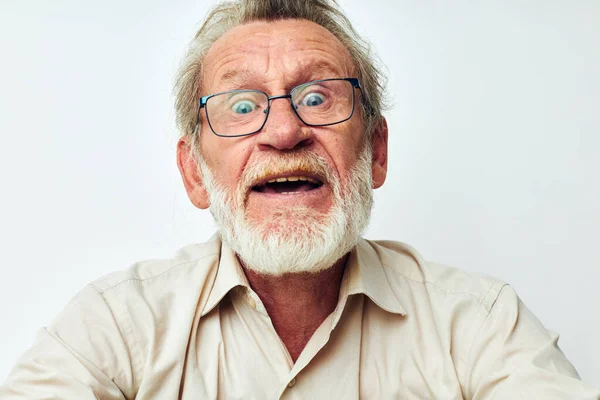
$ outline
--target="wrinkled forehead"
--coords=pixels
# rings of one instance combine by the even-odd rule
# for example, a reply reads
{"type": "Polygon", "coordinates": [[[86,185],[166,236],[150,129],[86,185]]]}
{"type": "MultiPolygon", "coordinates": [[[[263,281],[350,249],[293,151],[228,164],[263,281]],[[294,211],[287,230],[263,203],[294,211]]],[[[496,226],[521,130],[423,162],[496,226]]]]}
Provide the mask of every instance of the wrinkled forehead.
{"type": "Polygon", "coordinates": [[[205,57],[203,72],[203,87],[208,91],[226,88],[247,80],[285,80],[290,82],[310,78],[319,79],[333,77],[350,77],[355,75],[353,62],[347,49],[331,32],[319,25],[306,20],[287,19],[269,22],[258,21],[238,26],[230,30],[215,42],[205,57]]]}

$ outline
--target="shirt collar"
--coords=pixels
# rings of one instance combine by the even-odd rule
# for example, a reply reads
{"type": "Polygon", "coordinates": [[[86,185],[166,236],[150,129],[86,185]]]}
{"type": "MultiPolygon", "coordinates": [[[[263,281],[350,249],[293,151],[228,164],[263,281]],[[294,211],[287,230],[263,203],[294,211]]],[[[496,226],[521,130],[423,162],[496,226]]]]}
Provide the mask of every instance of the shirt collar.
{"type": "MultiPolygon", "coordinates": [[[[387,278],[379,256],[369,242],[361,238],[355,248],[349,256],[342,284],[340,297],[361,293],[366,295],[377,305],[388,312],[405,315],[405,310],[400,301],[394,293],[387,278]]],[[[230,247],[221,242],[221,249],[215,281],[201,315],[205,316],[221,301],[230,290],[238,286],[250,287],[247,279],[236,255],[230,247]]],[[[219,237],[214,239],[220,241],[219,237]]]]}
{"type": "Polygon", "coordinates": [[[397,314],[406,315],[405,309],[397,296],[391,287],[385,272],[384,267],[377,252],[369,242],[361,238],[355,248],[351,253],[347,261],[346,272],[342,284],[342,290],[344,290],[346,295],[351,295],[361,293],[366,295],[377,305],[381,308],[389,312],[397,314]]]}
{"type": "MultiPolygon", "coordinates": [[[[230,247],[221,242],[221,248],[216,278],[206,303],[203,309],[201,316],[208,314],[225,296],[230,290],[238,286],[250,286],[236,255],[230,247]]],[[[215,239],[221,241],[217,234],[215,239]]]]}

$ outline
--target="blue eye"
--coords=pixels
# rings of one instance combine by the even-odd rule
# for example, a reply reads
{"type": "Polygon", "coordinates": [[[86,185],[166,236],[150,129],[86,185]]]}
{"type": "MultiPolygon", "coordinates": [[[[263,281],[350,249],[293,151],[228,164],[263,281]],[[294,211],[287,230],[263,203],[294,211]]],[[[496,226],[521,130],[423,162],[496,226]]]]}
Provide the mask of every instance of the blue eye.
{"type": "Polygon", "coordinates": [[[304,106],[312,107],[321,105],[325,100],[325,96],[321,95],[323,94],[312,92],[314,93],[308,93],[302,100],[301,104],[304,106]]]}
{"type": "Polygon", "coordinates": [[[232,109],[235,113],[240,114],[247,114],[255,110],[255,105],[252,101],[246,100],[242,100],[237,102],[232,106],[232,109]]]}

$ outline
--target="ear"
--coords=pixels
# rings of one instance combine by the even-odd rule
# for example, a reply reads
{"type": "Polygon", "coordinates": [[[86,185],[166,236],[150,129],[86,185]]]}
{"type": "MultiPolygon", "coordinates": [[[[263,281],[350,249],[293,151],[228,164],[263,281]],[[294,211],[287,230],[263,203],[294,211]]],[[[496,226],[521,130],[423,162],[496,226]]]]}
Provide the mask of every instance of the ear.
{"type": "Polygon", "coordinates": [[[177,144],[177,163],[186,191],[191,202],[197,207],[201,209],[205,209],[209,207],[209,196],[198,173],[197,161],[191,151],[190,143],[187,138],[181,138],[177,144]]]}
{"type": "Polygon", "coordinates": [[[372,146],[373,150],[372,159],[372,172],[373,188],[375,189],[381,187],[385,181],[387,173],[388,138],[388,132],[387,121],[382,115],[377,122],[372,133],[372,146]]]}

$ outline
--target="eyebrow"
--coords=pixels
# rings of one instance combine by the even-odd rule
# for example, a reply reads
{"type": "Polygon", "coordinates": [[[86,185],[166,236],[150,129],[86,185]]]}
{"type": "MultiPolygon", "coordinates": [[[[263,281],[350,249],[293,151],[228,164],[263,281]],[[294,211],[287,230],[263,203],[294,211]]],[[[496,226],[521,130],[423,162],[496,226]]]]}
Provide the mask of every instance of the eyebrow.
{"type": "Polygon", "coordinates": [[[219,80],[220,84],[230,84],[235,83],[239,84],[245,81],[250,81],[255,75],[250,70],[246,69],[240,70],[231,70],[222,75],[219,80]]]}
{"type": "Polygon", "coordinates": [[[335,78],[339,77],[341,78],[346,77],[339,75],[343,73],[341,73],[339,68],[334,67],[331,63],[324,61],[318,61],[317,63],[311,64],[305,68],[300,71],[300,75],[307,80],[315,80],[320,79],[335,78]]]}
{"type": "MultiPolygon", "coordinates": [[[[339,77],[343,78],[346,76],[339,76],[339,69],[334,67],[331,63],[324,61],[318,61],[318,62],[310,64],[305,68],[300,68],[296,75],[296,79],[294,79],[290,82],[294,86],[306,82],[320,79],[335,78],[339,77]]],[[[257,81],[258,74],[248,69],[229,70],[221,76],[219,80],[219,85],[234,86],[238,87],[253,81],[257,81]]]]}

